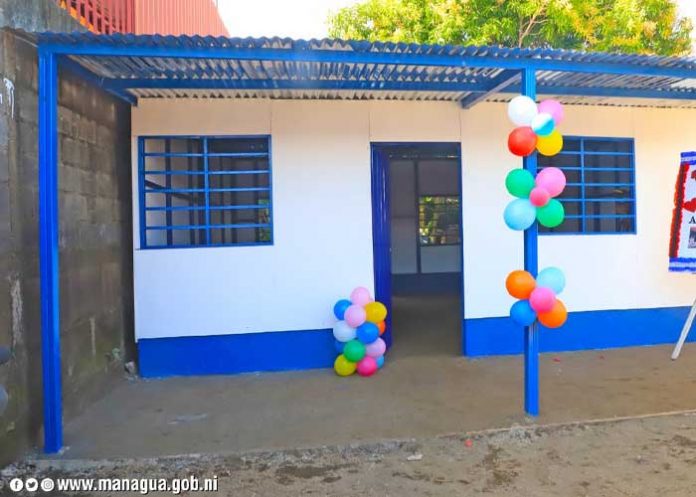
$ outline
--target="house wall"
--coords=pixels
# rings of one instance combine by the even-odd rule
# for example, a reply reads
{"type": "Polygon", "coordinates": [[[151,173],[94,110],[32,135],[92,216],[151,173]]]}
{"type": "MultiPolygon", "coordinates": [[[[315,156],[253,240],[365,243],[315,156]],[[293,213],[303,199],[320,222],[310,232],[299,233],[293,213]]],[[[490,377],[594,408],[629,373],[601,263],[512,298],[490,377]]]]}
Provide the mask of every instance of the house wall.
{"type": "MultiPolygon", "coordinates": [[[[453,102],[375,102],[232,100],[143,100],[133,114],[133,165],[137,164],[135,137],[150,134],[268,134],[272,135],[275,244],[270,247],[246,247],[152,250],[135,250],[136,335],[140,338],[242,334],[292,330],[320,330],[325,338],[332,323],[330,305],[358,283],[372,288],[372,250],[370,180],[370,142],[461,142],[462,154],[465,345],[467,353],[514,352],[522,345],[519,329],[512,333],[506,316],[512,300],[504,290],[505,276],[522,265],[522,235],[506,229],[501,215],[510,198],[504,189],[505,174],[522,162],[508,153],[505,142],[512,125],[507,121],[505,104],[485,103],[465,111],[453,102]],[[514,341],[497,350],[495,340],[508,340],[502,334],[514,335],[514,341]]],[[[669,310],[669,334],[692,298],[690,277],[666,272],[666,254],[676,166],[680,152],[694,147],[688,140],[696,131],[690,110],[568,106],[562,132],[570,135],[634,137],[636,146],[637,234],[540,237],[540,266],[557,265],[565,270],[569,284],[562,297],[571,311],[597,311],[662,308],[669,310]]],[[[566,336],[582,338],[584,331],[574,331],[566,336]]],[[[606,322],[607,316],[597,314],[592,317],[606,322]]],[[[640,329],[635,340],[643,340],[640,329]]],[[[137,215],[133,227],[138,233],[137,215]]]]}
{"type": "MultiPolygon", "coordinates": [[[[66,419],[78,414],[86,404],[104,394],[109,383],[123,374],[123,361],[132,345],[132,247],[130,219],[130,171],[128,167],[129,107],[72,76],[61,72],[59,92],[59,167],[61,336],[63,403],[66,419]]],[[[42,445],[42,388],[38,242],[38,143],[37,60],[35,47],[10,30],[0,29],[0,255],[0,345],[10,346],[13,358],[0,368],[0,382],[8,392],[10,401],[7,410],[0,414],[0,467],[18,457],[26,450],[42,445]]],[[[12,26],[46,30],[74,30],[77,26],[63,10],[47,2],[0,2],[0,14],[11,15],[12,26]]]]}

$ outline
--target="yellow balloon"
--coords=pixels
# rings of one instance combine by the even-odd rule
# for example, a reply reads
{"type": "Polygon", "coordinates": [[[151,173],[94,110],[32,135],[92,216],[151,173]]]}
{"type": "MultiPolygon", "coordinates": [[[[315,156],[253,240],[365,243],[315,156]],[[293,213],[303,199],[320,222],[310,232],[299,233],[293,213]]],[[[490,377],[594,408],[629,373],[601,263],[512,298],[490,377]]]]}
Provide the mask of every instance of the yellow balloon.
{"type": "Polygon", "coordinates": [[[352,375],[356,370],[357,364],[348,360],[342,353],[336,359],[334,365],[334,369],[337,375],[344,377],[352,375]]]}
{"type": "Polygon", "coordinates": [[[537,149],[539,153],[545,156],[553,156],[557,154],[562,150],[563,146],[563,138],[561,134],[555,129],[550,135],[546,136],[539,136],[537,142],[537,149]]]}
{"type": "Polygon", "coordinates": [[[365,305],[366,316],[366,320],[376,324],[382,321],[386,318],[387,314],[387,309],[382,303],[374,301],[376,302],[371,302],[365,305]]]}

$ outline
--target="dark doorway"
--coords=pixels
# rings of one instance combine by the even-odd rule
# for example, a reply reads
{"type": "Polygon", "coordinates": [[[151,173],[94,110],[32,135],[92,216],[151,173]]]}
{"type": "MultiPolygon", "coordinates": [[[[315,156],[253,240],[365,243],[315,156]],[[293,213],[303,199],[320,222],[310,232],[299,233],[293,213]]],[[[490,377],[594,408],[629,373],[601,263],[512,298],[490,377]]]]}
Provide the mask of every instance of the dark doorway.
{"type": "Polygon", "coordinates": [[[460,353],[462,317],[461,301],[462,234],[461,225],[461,160],[459,144],[441,143],[406,143],[402,144],[373,144],[373,209],[381,210],[375,214],[375,256],[377,285],[377,293],[387,294],[391,305],[393,350],[398,356],[415,355],[456,355],[460,353]]]}

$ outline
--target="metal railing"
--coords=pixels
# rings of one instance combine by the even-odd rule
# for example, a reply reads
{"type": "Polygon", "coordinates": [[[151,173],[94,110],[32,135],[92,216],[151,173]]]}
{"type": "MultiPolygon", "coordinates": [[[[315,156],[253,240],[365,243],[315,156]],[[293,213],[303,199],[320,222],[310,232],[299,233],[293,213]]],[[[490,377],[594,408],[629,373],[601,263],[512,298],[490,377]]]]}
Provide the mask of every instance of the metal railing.
{"type": "Polygon", "coordinates": [[[99,34],[126,33],[135,33],[135,0],[56,0],[57,4],[65,10],[83,26],[91,32],[99,34]]]}

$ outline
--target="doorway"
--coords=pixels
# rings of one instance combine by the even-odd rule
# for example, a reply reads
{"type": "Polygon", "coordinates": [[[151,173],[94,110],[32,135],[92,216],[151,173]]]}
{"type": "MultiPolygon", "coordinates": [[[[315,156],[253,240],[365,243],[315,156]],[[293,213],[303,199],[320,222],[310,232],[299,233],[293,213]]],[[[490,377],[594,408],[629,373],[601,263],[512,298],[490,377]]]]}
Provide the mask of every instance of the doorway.
{"type": "Polygon", "coordinates": [[[387,342],[398,356],[433,355],[459,355],[461,350],[462,320],[462,247],[461,156],[459,143],[378,143],[372,145],[373,222],[376,296],[390,308],[387,342]]]}

